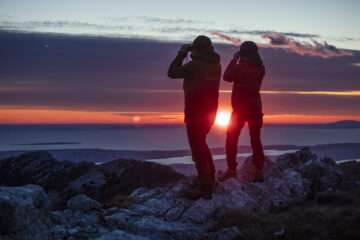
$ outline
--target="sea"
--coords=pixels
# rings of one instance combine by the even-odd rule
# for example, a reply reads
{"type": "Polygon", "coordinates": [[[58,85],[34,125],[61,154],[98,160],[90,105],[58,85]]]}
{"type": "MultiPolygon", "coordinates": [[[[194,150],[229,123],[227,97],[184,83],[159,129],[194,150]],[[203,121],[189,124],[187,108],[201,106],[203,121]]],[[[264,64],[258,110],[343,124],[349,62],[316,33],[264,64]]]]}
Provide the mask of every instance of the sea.
{"type": "MultiPolygon", "coordinates": [[[[183,124],[170,125],[154,124],[141,125],[119,124],[35,124],[33,125],[0,125],[0,151],[31,150],[68,149],[90,149],[119,150],[136,150],[140,151],[149,150],[158,150],[165,151],[189,149],[185,128],[183,124]]],[[[309,146],[322,144],[341,143],[360,143],[360,129],[322,129],[302,127],[280,126],[265,125],[262,129],[262,139],[263,145],[286,145],[309,146]]],[[[226,129],[218,126],[214,126],[207,137],[207,142],[211,148],[225,147],[226,129]]],[[[250,140],[247,125],[241,133],[239,140],[239,145],[250,145],[250,140]]]]}

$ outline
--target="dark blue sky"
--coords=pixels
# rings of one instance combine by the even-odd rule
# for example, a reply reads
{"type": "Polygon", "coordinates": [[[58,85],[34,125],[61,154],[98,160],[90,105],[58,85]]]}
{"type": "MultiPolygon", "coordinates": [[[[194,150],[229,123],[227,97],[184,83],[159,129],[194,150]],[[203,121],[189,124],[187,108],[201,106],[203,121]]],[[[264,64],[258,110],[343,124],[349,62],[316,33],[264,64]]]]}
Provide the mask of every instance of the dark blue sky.
{"type": "MultiPolygon", "coordinates": [[[[150,40],[79,36],[72,35],[28,33],[1,31],[0,38],[0,110],[11,109],[42,109],[84,111],[117,112],[117,116],[141,114],[143,112],[166,113],[181,113],[183,109],[182,80],[168,79],[166,74],[168,66],[176,54],[180,44],[150,40]]],[[[344,119],[355,118],[360,120],[360,96],[359,92],[350,95],[341,93],[345,91],[360,91],[360,52],[353,51],[353,56],[326,58],[310,56],[301,56],[281,49],[261,48],[260,52],[266,65],[266,76],[262,85],[264,106],[264,112],[269,116],[285,115],[322,116],[323,121],[328,115],[330,120],[335,117],[344,119]],[[340,95],[328,95],[329,91],[338,93],[340,95]],[[321,91],[325,93],[312,94],[311,91],[321,91]],[[307,92],[309,94],[299,94],[295,91],[307,92]],[[281,91],[275,94],[267,91],[281,91]]],[[[221,55],[223,71],[237,47],[224,44],[216,44],[215,49],[221,55]]],[[[230,103],[230,93],[222,93],[220,99],[220,108],[229,109],[230,103]]],[[[221,90],[231,90],[231,84],[221,81],[221,90]]]]}

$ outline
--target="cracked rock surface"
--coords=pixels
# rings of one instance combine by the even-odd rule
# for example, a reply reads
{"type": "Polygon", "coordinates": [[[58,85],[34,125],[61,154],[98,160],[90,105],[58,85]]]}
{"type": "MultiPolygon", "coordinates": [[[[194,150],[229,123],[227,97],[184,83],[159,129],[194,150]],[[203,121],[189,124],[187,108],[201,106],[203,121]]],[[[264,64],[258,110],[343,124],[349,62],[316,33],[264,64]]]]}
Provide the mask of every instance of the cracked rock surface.
{"type": "MultiPolygon", "coordinates": [[[[273,163],[267,159],[263,182],[251,182],[254,172],[251,157],[247,158],[238,170],[238,179],[229,179],[223,182],[218,182],[214,190],[212,200],[200,199],[196,201],[187,200],[181,196],[182,189],[190,186],[194,182],[194,177],[183,178],[176,184],[149,189],[145,188],[137,188],[126,198],[127,204],[119,204],[108,208],[84,195],[76,196],[68,201],[67,206],[78,206],[62,210],[49,212],[49,208],[40,207],[33,202],[29,200],[29,212],[43,216],[43,231],[49,233],[51,239],[94,239],[98,240],[117,239],[241,239],[242,234],[237,227],[225,228],[215,232],[208,231],[221,214],[233,209],[242,209],[248,211],[267,211],[273,206],[279,206],[297,201],[317,192],[331,188],[335,189],[340,187],[343,182],[343,175],[334,161],[328,158],[324,159],[319,159],[310,152],[308,148],[304,148],[297,152],[281,156],[273,163]],[[83,205],[92,207],[79,207],[83,205]],[[78,198],[78,205],[75,204],[78,198]]],[[[27,186],[17,188],[1,187],[1,191],[23,194],[27,186]]],[[[15,224],[21,225],[26,220],[26,216],[20,215],[16,219],[15,224]]],[[[43,202],[49,201],[47,195],[38,187],[42,193],[43,202]]],[[[14,208],[20,203],[13,202],[14,208]]],[[[7,201],[2,198],[0,204],[7,201]]],[[[35,194],[29,191],[29,195],[35,194]]]]}

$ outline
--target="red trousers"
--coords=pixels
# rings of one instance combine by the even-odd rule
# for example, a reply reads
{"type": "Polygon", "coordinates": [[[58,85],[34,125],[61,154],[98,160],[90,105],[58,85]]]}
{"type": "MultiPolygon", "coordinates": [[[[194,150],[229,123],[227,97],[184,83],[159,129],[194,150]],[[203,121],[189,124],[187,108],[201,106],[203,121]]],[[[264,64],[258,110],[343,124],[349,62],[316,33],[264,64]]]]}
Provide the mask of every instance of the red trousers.
{"type": "Polygon", "coordinates": [[[251,113],[246,113],[243,111],[237,110],[233,110],[230,121],[227,131],[226,146],[227,162],[228,168],[232,169],[236,169],[237,164],[236,160],[237,154],[237,148],[238,140],[240,133],[244,126],[247,121],[251,140],[251,145],[253,152],[253,163],[257,169],[262,169],[264,164],[264,154],[262,145],[260,137],[260,133],[263,122],[263,115],[261,112],[251,113]]]}

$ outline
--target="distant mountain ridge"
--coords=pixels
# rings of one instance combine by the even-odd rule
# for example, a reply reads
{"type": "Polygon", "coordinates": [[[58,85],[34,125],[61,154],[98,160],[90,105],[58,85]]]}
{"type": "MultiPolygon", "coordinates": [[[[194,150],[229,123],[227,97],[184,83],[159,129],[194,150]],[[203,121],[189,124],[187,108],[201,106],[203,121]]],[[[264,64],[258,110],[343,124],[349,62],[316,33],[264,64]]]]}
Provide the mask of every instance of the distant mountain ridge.
{"type": "Polygon", "coordinates": [[[360,121],[352,120],[341,120],[343,121],[339,121],[330,123],[308,124],[266,124],[263,126],[268,127],[288,127],[305,128],[309,128],[328,129],[356,129],[360,128],[360,121]]]}

